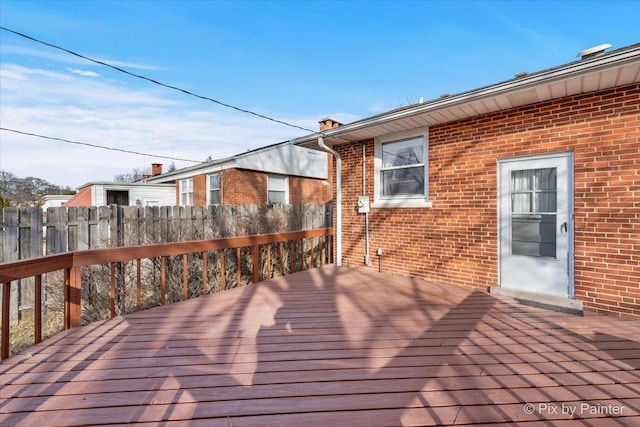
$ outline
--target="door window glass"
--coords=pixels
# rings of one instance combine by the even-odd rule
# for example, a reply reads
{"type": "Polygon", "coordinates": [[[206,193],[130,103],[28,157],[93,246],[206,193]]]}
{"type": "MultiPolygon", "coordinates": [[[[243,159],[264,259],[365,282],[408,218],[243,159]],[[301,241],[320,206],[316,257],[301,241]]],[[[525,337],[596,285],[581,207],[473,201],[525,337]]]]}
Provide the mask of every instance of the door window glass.
{"type": "Polygon", "coordinates": [[[521,255],[537,257],[556,257],[556,238],[557,174],[556,168],[545,168],[543,169],[517,170],[511,172],[511,251],[513,255],[521,255]]]}

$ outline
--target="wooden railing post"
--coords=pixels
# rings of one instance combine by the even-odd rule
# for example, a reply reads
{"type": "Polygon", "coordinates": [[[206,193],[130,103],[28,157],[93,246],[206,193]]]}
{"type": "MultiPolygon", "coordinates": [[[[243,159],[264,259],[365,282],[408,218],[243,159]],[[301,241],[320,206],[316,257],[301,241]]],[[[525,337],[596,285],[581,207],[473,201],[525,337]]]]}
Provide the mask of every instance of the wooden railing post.
{"type": "Polygon", "coordinates": [[[115,306],[116,292],[116,288],[115,284],[116,280],[115,275],[116,263],[112,262],[110,265],[110,317],[113,318],[115,317],[115,306]]]}
{"type": "Polygon", "coordinates": [[[70,305],[71,311],[70,321],[71,321],[70,327],[73,328],[81,326],[81,267],[76,266],[71,269],[70,293],[71,297],[70,305]]]}
{"type": "Polygon", "coordinates": [[[236,286],[240,288],[241,282],[241,248],[237,246],[236,251],[236,286]]]}
{"type": "Polygon", "coordinates": [[[136,262],[136,308],[139,312],[140,309],[141,311],[142,288],[141,275],[141,259],[137,259],[136,262]]]}
{"type": "Polygon", "coordinates": [[[226,251],[223,249],[219,251],[220,261],[220,291],[222,291],[226,290],[226,269],[225,265],[226,251]]]}
{"type": "Polygon", "coordinates": [[[36,275],[35,278],[34,301],[34,335],[36,344],[42,342],[42,275],[36,275]]]}
{"type": "Polygon", "coordinates": [[[187,254],[183,254],[182,259],[182,267],[183,295],[183,300],[187,300],[188,298],[188,256],[187,254]]]}
{"type": "Polygon", "coordinates": [[[70,328],[70,273],[71,267],[64,269],[63,295],[64,301],[63,313],[64,319],[64,329],[66,330],[70,328]]]}
{"type": "Polygon", "coordinates": [[[9,341],[10,327],[9,323],[10,321],[10,293],[11,283],[7,282],[2,284],[2,326],[1,330],[2,334],[1,349],[0,359],[5,359],[9,357],[9,349],[10,339],[9,341]]]}
{"type": "Polygon", "coordinates": [[[161,261],[160,282],[160,290],[161,296],[160,294],[161,305],[164,305],[166,302],[166,296],[165,298],[166,290],[166,259],[165,255],[160,257],[161,261]]]}
{"type": "Polygon", "coordinates": [[[64,304],[64,329],[70,329],[80,326],[81,322],[81,272],[80,267],[76,266],[73,267],[65,268],[64,276],[64,295],[65,299],[64,304]]]}
{"type": "Polygon", "coordinates": [[[272,244],[270,242],[266,247],[266,263],[267,269],[266,273],[267,275],[267,279],[269,279],[273,277],[272,271],[271,254],[271,248],[272,244]]]}
{"type": "Polygon", "coordinates": [[[202,252],[201,252],[203,260],[203,275],[202,279],[203,285],[203,295],[207,295],[208,293],[208,252],[204,251],[202,252]]]}
{"type": "Polygon", "coordinates": [[[254,244],[252,248],[252,257],[253,271],[253,275],[252,279],[253,283],[258,283],[260,274],[259,275],[260,270],[259,253],[259,246],[258,244],[254,244]]]}

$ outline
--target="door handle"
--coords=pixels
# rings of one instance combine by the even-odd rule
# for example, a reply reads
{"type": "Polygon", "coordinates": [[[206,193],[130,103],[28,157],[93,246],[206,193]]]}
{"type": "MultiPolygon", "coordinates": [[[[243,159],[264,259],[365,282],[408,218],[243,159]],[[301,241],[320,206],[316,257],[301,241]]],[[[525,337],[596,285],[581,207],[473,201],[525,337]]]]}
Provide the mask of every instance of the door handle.
{"type": "Polygon", "coordinates": [[[564,221],[560,226],[560,233],[562,234],[564,230],[564,232],[568,232],[568,222],[564,221]]]}

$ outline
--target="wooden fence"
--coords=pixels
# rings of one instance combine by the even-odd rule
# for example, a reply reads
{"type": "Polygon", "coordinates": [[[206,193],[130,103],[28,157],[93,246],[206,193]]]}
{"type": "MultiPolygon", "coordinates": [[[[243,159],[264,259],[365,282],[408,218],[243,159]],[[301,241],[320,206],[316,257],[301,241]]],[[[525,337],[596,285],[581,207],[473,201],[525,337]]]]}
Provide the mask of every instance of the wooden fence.
{"type": "MultiPolygon", "coordinates": [[[[289,232],[331,227],[332,219],[331,205],[286,205],[258,206],[254,205],[141,207],[112,205],[100,207],[49,208],[45,214],[40,208],[3,208],[0,213],[0,264],[72,251],[199,240],[206,240],[240,236],[289,232]]],[[[33,278],[13,282],[11,296],[12,300],[10,317],[13,322],[19,320],[20,309],[31,308],[29,301],[33,301],[33,278]]]]}

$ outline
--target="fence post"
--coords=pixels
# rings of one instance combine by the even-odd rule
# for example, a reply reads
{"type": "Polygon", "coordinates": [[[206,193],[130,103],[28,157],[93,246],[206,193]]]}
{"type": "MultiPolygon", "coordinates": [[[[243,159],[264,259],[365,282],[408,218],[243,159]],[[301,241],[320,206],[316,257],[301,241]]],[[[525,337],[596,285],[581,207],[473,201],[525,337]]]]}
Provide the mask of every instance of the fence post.
{"type": "MultiPolygon", "coordinates": [[[[2,262],[18,261],[19,257],[19,212],[17,208],[3,208],[3,226],[4,230],[2,240],[3,257],[2,262]]],[[[3,286],[3,298],[5,295],[4,288],[14,288],[12,294],[9,289],[6,290],[6,297],[14,299],[12,304],[7,299],[7,304],[5,308],[3,299],[3,320],[5,316],[12,322],[18,322],[18,316],[19,305],[18,296],[18,291],[19,281],[5,283],[3,286]]],[[[3,340],[6,338],[3,333],[3,340]]]]}
{"type": "Polygon", "coordinates": [[[98,231],[97,242],[98,246],[95,248],[103,248],[109,246],[109,239],[110,227],[109,223],[110,215],[110,206],[99,206],[97,214],[97,227],[98,231]]]}
{"type": "Polygon", "coordinates": [[[66,224],[67,234],[67,240],[68,244],[67,251],[73,251],[78,250],[78,207],[69,207],[67,210],[67,220],[66,224]]]}
{"type": "Polygon", "coordinates": [[[58,207],[54,208],[48,208],[47,213],[47,228],[46,243],[47,255],[62,253],[67,251],[67,209],[63,207],[58,207]]]}
{"type": "Polygon", "coordinates": [[[87,216],[88,220],[87,227],[87,249],[93,249],[99,247],[99,230],[98,211],[98,207],[88,207],[87,210],[87,216]]]}
{"type": "Polygon", "coordinates": [[[79,250],[84,250],[89,249],[89,208],[85,207],[77,207],[76,210],[77,224],[76,239],[76,248],[79,250]]]}

